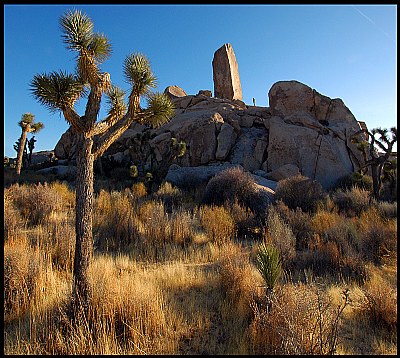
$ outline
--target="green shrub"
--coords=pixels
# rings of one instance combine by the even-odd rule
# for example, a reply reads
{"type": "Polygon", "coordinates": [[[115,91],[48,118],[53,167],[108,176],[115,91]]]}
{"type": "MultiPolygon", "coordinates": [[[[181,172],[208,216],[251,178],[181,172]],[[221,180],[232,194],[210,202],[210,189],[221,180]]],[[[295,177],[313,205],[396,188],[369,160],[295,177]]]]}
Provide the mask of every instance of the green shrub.
{"type": "Polygon", "coordinates": [[[297,175],[280,181],[279,180],[275,193],[276,200],[282,200],[289,208],[294,209],[298,207],[307,212],[315,212],[320,204],[326,200],[327,196],[320,183],[302,175],[297,175]]]}
{"type": "Polygon", "coordinates": [[[355,187],[369,191],[371,191],[373,186],[372,177],[367,175],[364,175],[358,172],[354,172],[352,173],[347,175],[339,179],[335,187],[335,189],[340,189],[349,190],[354,187],[355,187]]]}

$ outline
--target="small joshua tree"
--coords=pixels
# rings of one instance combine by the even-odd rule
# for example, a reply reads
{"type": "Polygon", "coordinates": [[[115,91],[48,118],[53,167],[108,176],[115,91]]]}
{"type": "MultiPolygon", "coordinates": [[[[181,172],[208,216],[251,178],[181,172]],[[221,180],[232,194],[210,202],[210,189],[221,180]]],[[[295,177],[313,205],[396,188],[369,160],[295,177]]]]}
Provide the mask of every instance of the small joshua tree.
{"type": "Polygon", "coordinates": [[[22,134],[21,135],[19,144],[17,160],[16,169],[17,175],[20,175],[22,165],[24,149],[26,145],[27,133],[36,133],[40,131],[44,126],[43,122],[38,122],[34,123],[35,116],[30,113],[26,113],[22,115],[22,119],[18,123],[22,130],[22,134]]]}
{"type": "Polygon", "coordinates": [[[32,93],[37,100],[52,111],[61,111],[65,119],[74,129],[77,138],[76,155],[77,168],[76,187],[76,245],[74,261],[73,282],[73,314],[82,308],[87,315],[92,302],[93,293],[89,278],[89,268],[93,255],[93,235],[92,231],[93,209],[94,161],[100,157],[109,147],[134,122],[156,126],[166,123],[174,114],[173,104],[165,95],[158,93],[150,93],[150,88],[156,86],[156,78],[153,74],[148,60],[143,54],[133,53],[124,60],[123,71],[126,80],[131,86],[127,106],[124,99],[125,91],[111,84],[110,74],[100,71],[99,65],[105,61],[111,53],[111,46],[106,36],[94,32],[94,24],[87,15],[79,11],[69,11],[60,18],[60,25],[67,48],[77,53],[75,75],[61,71],[35,75],[31,83],[32,93]],[[106,96],[109,108],[107,118],[97,122],[102,94],[106,96]],[[88,93],[85,114],[81,116],[74,109],[76,101],[88,93]],[[147,96],[148,105],[146,109],[141,108],[140,102],[141,96],[147,96]]]}
{"type": "Polygon", "coordinates": [[[365,163],[359,170],[360,172],[369,168],[371,168],[371,174],[373,182],[373,196],[377,201],[379,198],[380,191],[382,184],[382,177],[384,166],[388,164],[394,145],[397,141],[397,128],[393,126],[390,130],[378,128],[368,131],[368,129],[363,129],[357,132],[352,136],[353,142],[358,144],[357,147],[364,155],[365,163]],[[360,139],[359,135],[364,134],[368,136],[368,141],[360,139]],[[379,154],[376,147],[383,151],[383,154],[379,154]],[[369,153],[369,156],[367,155],[367,149],[369,153]],[[375,137],[379,134],[379,138],[375,137]]]}

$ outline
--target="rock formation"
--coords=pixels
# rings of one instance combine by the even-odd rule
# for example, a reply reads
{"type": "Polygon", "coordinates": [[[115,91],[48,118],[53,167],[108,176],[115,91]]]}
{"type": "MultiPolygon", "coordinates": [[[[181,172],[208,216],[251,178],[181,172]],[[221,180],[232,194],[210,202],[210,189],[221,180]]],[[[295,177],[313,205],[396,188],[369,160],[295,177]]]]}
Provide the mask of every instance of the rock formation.
{"type": "Polygon", "coordinates": [[[214,53],[214,57],[212,63],[213,69],[214,91],[214,95],[215,97],[233,100],[235,99],[242,100],[242,92],[238,68],[238,64],[232,47],[229,43],[225,44],[214,53]]]}
{"type": "MultiPolygon", "coordinates": [[[[228,43],[215,52],[213,63],[215,87],[215,97],[211,97],[211,90],[200,90],[197,95],[187,95],[185,91],[177,86],[168,86],[165,92],[175,104],[175,115],[170,122],[156,129],[134,123],[107,151],[104,156],[126,164],[142,165],[143,171],[157,171],[171,154],[171,144],[174,140],[186,142],[186,153],[177,159],[174,173],[167,174],[167,178],[176,178],[180,175],[200,178],[207,177],[224,166],[237,165],[256,175],[259,184],[272,188],[276,188],[276,182],[299,173],[320,182],[326,190],[333,187],[340,178],[355,171],[364,163],[364,159],[350,139],[352,134],[362,127],[341,99],[332,99],[319,93],[314,89],[297,81],[280,81],[274,84],[268,92],[270,107],[248,106],[242,101],[237,65],[231,46],[228,43]],[[198,167],[194,171],[187,167],[198,167]],[[203,170],[204,176],[198,175],[203,170]],[[215,167],[204,170],[211,165],[215,167]]],[[[54,150],[56,158],[73,158],[75,154],[74,132],[71,127],[61,138],[54,150]]]]}

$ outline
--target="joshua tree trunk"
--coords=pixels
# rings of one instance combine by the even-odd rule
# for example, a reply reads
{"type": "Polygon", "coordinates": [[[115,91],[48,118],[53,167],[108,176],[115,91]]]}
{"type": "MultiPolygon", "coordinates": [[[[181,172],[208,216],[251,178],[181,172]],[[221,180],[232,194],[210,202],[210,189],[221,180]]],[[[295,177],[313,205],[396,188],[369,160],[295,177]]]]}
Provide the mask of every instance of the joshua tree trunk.
{"type": "Polygon", "coordinates": [[[27,132],[23,130],[20,139],[20,144],[19,146],[17,159],[16,168],[17,175],[20,175],[21,170],[22,166],[24,150],[27,136],[27,132]]]}
{"type": "Polygon", "coordinates": [[[94,157],[92,153],[93,138],[84,138],[84,134],[80,134],[79,143],[79,147],[77,153],[77,168],[76,191],[76,243],[74,263],[74,278],[73,301],[76,308],[81,304],[86,314],[92,301],[92,288],[89,279],[89,274],[88,269],[93,256],[92,221],[93,188],[94,176],[94,157]]]}
{"type": "Polygon", "coordinates": [[[373,182],[373,197],[377,200],[379,199],[380,185],[380,179],[379,181],[380,174],[378,169],[378,165],[373,165],[375,164],[371,165],[371,171],[373,182]]]}

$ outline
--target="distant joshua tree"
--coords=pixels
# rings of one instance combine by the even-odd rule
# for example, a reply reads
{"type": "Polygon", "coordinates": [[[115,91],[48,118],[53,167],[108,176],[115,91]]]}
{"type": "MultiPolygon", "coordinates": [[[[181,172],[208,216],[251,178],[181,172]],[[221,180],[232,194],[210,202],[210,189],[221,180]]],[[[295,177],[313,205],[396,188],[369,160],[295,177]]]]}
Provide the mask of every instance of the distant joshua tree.
{"type": "Polygon", "coordinates": [[[93,295],[88,276],[88,270],[93,254],[92,222],[94,169],[93,164],[122,133],[130,127],[133,122],[158,126],[167,122],[174,114],[173,103],[162,93],[150,93],[150,88],[156,86],[156,78],[153,74],[148,59],[140,53],[134,53],[126,57],[123,68],[125,79],[131,86],[127,106],[124,101],[125,91],[111,84],[110,74],[100,71],[99,65],[107,59],[111,53],[111,46],[106,36],[94,32],[94,24],[87,15],[79,11],[67,11],[60,19],[63,40],[67,48],[77,53],[75,74],[68,74],[62,71],[35,75],[31,83],[32,92],[36,99],[52,111],[61,111],[67,121],[76,131],[77,143],[76,214],[76,247],[74,260],[73,313],[80,307],[86,315],[91,304],[93,295]],[[104,93],[108,102],[108,117],[97,122],[101,99],[104,93]],[[85,112],[81,117],[74,109],[75,102],[83,96],[88,94],[85,112]],[[140,106],[140,96],[147,96],[148,107],[144,109],[140,106]]]}
{"type": "Polygon", "coordinates": [[[28,141],[28,147],[29,151],[28,160],[29,165],[33,164],[32,163],[32,156],[33,150],[35,147],[35,143],[37,140],[36,141],[35,136],[31,136],[33,137],[28,141]]]}
{"type": "Polygon", "coordinates": [[[36,133],[40,131],[44,126],[43,122],[38,122],[34,123],[35,116],[30,113],[26,113],[22,115],[22,119],[18,123],[22,130],[22,133],[20,139],[17,158],[16,169],[17,175],[20,175],[22,165],[24,149],[26,145],[27,133],[36,133]]]}
{"type": "Polygon", "coordinates": [[[380,191],[382,184],[382,176],[385,165],[390,165],[390,158],[394,145],[397,141],[397,128],[393,126],[390,130],[386,129],[376,128],[369,131],[367,129],[363,129],[357,132],[353,135],[353,142],[358,144],[358,149],[364,154],[365,164],[358,171],[362,171],[370,167],[371,169],[371,174],[373,182],[373,196],[377,201],[379,198],[380,191]],[[357,136],[363,133],[368,137],[368,141],[362,140],[357,136]],[[376,147],[377,147],[384,153],[380,154],[376,147]],[[367,149],[369,152],[369,159],[367,155],[367,149]],[[376,138],[376,134],[381,137],[376,138]]]}

